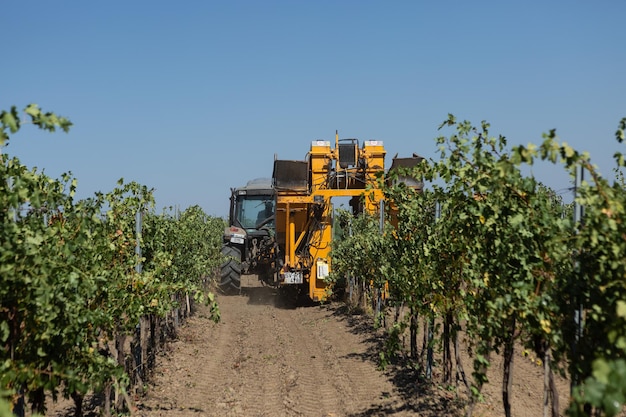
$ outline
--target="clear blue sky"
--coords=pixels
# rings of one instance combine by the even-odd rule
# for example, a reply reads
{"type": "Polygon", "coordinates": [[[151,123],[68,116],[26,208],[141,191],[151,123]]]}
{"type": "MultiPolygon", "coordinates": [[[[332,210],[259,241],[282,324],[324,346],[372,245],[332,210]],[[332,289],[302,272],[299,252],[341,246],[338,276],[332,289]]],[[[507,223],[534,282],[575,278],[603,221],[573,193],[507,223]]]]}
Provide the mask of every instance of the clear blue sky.
{"type": "MultiPolygon", "coordinates": [[[[319,1],[67,1],[3,2],[0,15],[3,56],[0,71],[0,110],[35,102],[44,109],[70,118],[74,124],[70,133],[43,134],[28,126],[12,138],[5,152],[55,178],[70,170],[78,180],[79,198],[112,190],[120,177],[156,188],[157,211],[171,205],[184,209],[197,203],[210,215],[226,216],[230,187],[242,185],[250,178],[271,177],[274,155],[282,159],[303,159],[313,139],[334,140],[335,129],[341,137],[384,140],[389,161],[394,154],[436,157],[437,127],[450,113],[478,124],[489,120],[492,133],[505,135],[511,144],[540,143],[542,134],[555,127],[560,138],[581,151],[588,150],[605,176],[611,176],[613,153],[620,148],[613,137],[619,120],[626,115],[626,1],[319,1]]],[[[540,166],[533,169],[539,179],[558,191],[570,185],[564,170],[540,166]]]]}

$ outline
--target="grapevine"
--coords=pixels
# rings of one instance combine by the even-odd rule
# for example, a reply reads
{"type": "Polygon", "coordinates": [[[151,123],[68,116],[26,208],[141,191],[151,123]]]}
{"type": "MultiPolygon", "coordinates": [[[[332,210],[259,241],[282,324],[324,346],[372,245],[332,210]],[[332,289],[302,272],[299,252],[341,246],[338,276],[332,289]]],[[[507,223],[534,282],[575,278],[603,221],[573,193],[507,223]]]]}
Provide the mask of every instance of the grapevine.
{"type": "MultiPolygon", "coordinates": [[[[572,382],[573,394],[569,410],[572,415],[585,415],[593,409],[612,416],[620,410],[626,399],[624,370],[626,302],[623,281],[626,265],[622,255],[625,251],[623,222],[626,194],[620,181],[610,182],[599,174],[588,156],[559,141],[554,131],[546,134],[542,144],[508,148],[505,136],[491,136],[486,121],[476,127],[451,115],[440,127],[454,130],[452,135],[437,138],[441,153],[439,160],[426,160],[416,167],[403,173],[426,181],[431,186],[419,193],[395,181],[397,175],[391,172],[385,188],[389,216],[383,237],[362,229],[359,235],[336,245],[333,262],[342,266],[341,273],[355,274],[365,281],[381,271],[388,283],[391,296],[386,306],[408,306],[409,313],[390,329],[390,335],[397,338],[399,329],[410,328],[410,355],[428,379],[430,364],[423,364],[423,351],[439,343],[443,348],[443,383],[450,384],[456,362],[456,379],[464,382],[470,396],[467,414],[471,415],[475,403],[480,400],[492,354],[502,354],[504,359],[502,395],[505,415],[511,416],[512,364],[517,343],[533,353],[544,366],[546,407],[552,401],[551,415],[559,415],[558,395],[554,382],[554,372],[567,375],[572,382]],[[583,221],[574,223],[572,206],[564,204],[559,196],[532,176],[524,175],[523,167],[534,163],[538,158],[560,165],[573,177],[582,167],[590,178],[577,191],[576,204],[585,207],[583,221]],[[458,332],[466,334],[473,357],[472,379],[466,379],[463,365],[451,346],[458,351],[458,332]],[[430,336],[433,340],[424,344],[420,356],[415,336],[418,316],[425,317],[425,335],[435,331],[434,322],[442,323],[442,333],[430,336]],[[376,260],[377,268],[364,268],[357,253],[349,253],[353,266],[341,264],[341,260],[350,250],[371,248],[363,258],[376,260]]],[[[621,121],[616,136],[619,141],[623,140],[626,119],[621,121]]],[[[624,159],[619,152],[615,157],[618,168],[624,167],[624,159]]]]}
{"type": "MultiPolygon", "coordinates": [[[[114,190],[82,200],[75,200],[77,181],[69,172],[57,180],[23,165],[18,158],[3,153],[0,158],[0,313],[0,390],[3,398],[10,402],[15,413],[20,414],[28,401],[35,412],[44,413],[46,392],[56,399],[59,395],[76,401],[76,414],[80,415],[83,396],[89,392],[106,392],[105,414],[111,415],[110,393],[115,390],[117,401],[111,406],[121,411],[132,406],[127,391],[134,389],[132,383],[144,377],[148,358],[159,346],[145,347],[143,333],[135,331],[147,322],[167,324],[168,318],[189,313],[189,294],[195,300],[210,303],[213,319],[219,319],[219,313],[212,294],[206,290],[208,280],[220,259],[219,250],[223,220],[206,216],[197,205],[176,216],[154,214],[154,201],[151,190],[141,184],[120,180],[114,190]],[[128,362],[130,353],[124,349],[124,341],[130,337],[141,352],[134,365],[128,362]],[[145,220],[146,228],[140,228],[139,218],[145,220]],[[145,248],[145,257],[138,248],[145,248]]],[[[67,132],[72,124],[68,119],[43,112],[34,104],[23,109],[30,123],[44,130],[53,131],[59,128],[67,132]]],[[[0,113],[2,126],[0,146],[7,143],[25,124],[14,107],[0,113]]]]}

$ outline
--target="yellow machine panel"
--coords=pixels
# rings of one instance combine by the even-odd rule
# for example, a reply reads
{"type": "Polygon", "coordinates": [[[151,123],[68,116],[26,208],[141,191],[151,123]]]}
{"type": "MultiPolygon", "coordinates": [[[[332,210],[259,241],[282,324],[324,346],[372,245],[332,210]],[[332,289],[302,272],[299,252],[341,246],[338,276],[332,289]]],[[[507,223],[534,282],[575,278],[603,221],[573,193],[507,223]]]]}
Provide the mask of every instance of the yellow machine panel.
{"type": "Polygon", "coordinates": [[[300,284],[307,287],[310,298],[315,301],[322,300],[327,296],[327,284],[325,280],[332,268],[330,257],[331,244],[333,233],[333,210],[331,202],[333,197],[352,197],[351,204],[355,213],[366,211],[372,213],[379,210],[382,193],[377,186],[377,175],[384,171],[385,150],[382,141],[366,141],[361,148],[356,139],[339,140],[336,134],[334,149],[329,141],[313,141],[305,161],[294,161],[276,160],[274,166],[274,185],[276,192],[276,236],[283,263],[279,274],[283,284],[300,284]]]}

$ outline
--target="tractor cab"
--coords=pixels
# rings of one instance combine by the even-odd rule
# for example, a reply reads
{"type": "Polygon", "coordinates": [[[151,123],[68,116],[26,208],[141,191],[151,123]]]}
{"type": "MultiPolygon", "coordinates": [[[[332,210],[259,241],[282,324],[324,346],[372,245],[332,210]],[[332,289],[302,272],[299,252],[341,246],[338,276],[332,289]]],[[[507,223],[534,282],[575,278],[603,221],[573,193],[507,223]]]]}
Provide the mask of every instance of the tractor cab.
{"type": "Polygon", "coordinates": [[[224,244],[221,253],[229,260],[222,266],[222,277],[221,286],[223,290],[237,290],[240,286],[240,274],[257,274],[260,280],[273,285],[276,266],[274,261],[275,255],[275,194],[271,179],[258,179],[249,181],[244,187],[232,189],[229,219],[229,224],[224,231],[224,244]]]}

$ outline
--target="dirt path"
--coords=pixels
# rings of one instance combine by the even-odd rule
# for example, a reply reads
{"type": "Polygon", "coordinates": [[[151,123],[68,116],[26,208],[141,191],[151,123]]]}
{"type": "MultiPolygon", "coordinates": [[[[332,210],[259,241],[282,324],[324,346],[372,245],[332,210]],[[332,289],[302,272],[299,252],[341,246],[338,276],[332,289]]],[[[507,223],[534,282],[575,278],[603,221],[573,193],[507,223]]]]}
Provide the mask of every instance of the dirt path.
{"type": "MultiPolygon", "coordinates": [[[[349,315],[341,302],[320,306],[297,306],[276,294],[276,290],[261,286],[255,276],[245,276],[242,281],[242,295],[217,297],[223,319],[217,325],[209,319],[207,309],[200,307],[180,330],[178,339],[167,344],[166,352],[159,356],[151,382],[144,397],[136,398],[137,408],[132,415],[143,417],[202,417],[206,416],[249,417],[271,416],[332,417],[417,416],[426,417],[463,415],[464,406],[454,393],[436,383],[440,378],[438,367],[434,368],[433,383],[418,383],[418,375],[408,367],[388,368],[384,373],[376,368],[382,341],[381,331],[374,330],[370,317],[349,315]]],[[[519,351],[514,362],[513,417],[533,417],[542,415],[543,375],[541,369],[519,351]]],[[[488,375],[490,382],[483,389],[485,400],[475,407],[474,417],[492,417],[503,415],[500,390],[502,367],[501,358],[495,357],[488,375]]],[[[56,405],[50,416],[70,417],[74,408],[66,401],[56,405]]],[[[560,381],[561,410],[567,405],[567,381],[560,381]]],[[[465,351],[463,361],[467,372],[471,372],[471,362],[465,351]]],[[[89,415],[98,415],[96,408],[89,415]]]]}
{"type": "Polygon", "coordinates": [[[244,277],[243,285],[244,289],[242,296],[221,296],[218,300],[222,316],[220,324],[211,323],[201,309],[181,331],[180,340],[171,344],[172,352],[160,358],[154,378],[154,385],[139,405],[138,415],[147,417],[168,416],[339,416],[415,415],[411,410],[407,410],[401,396],[385,374],[376,369],[375,356],[375,341],[370,329],[363,329],[363,324],[338,311],[338,306],[316,306],[298,307],[282,304],[273,289],[261,287],[254,276],[244,277]]]}

